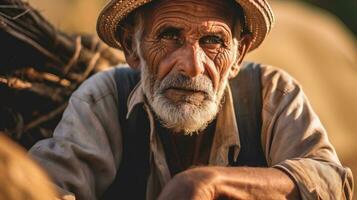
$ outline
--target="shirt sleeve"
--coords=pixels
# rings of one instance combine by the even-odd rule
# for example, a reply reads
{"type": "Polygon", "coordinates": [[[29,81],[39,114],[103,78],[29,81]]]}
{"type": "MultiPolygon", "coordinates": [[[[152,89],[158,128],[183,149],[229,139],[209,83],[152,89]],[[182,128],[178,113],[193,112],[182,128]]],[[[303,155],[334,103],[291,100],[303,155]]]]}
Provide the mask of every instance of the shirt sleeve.
{"type": "Polygon", "coordinates": [[[300,192],[302,199],[306,200],[317,199],[331,200],[338,199],[352,199],[353,181],[351,170],[342,166],[333,147],[329,141],[326,131],[323,127],[319,119],[312,109],[299,84],[288,75],[282,71],[269,67],[265,67],[262,72],[263,98],[263,116],[262,137],[263,147],[267,160],[269,166],[277,168],[287,173],[295,182],[300,192]]]}
{"type": "Polygon", "coordinates": [[[46,139],[38,142],[30,149],[29,153],[48,173],[59,188],[60,193],[63,199],[69,199],[71,195],[80,200],[85,200],[98,199],[105,191],[114,179],[121,157],[122,148],[120,127],[117,114],[117,106],[115,83],[112,76],[114,70],[98,74],[87,80],[72,96],[60,122],[56,128],[52,138],[46,139]]]}

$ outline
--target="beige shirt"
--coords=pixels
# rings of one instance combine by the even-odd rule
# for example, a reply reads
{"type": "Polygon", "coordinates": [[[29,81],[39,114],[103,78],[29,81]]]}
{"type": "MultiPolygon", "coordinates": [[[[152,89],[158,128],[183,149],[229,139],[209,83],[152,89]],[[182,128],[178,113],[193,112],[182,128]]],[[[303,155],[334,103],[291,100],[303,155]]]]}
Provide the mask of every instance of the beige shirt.
{"type": "MultiPolygon", "coordinates": [[[[122,140],[117,108],[118,102],[116,86],[113,69],[95,75],[86,81],[81,86],[72,96],[61,121],[55,130],[53,138],[40,141],[30,150],[30,154],[45,168],[59,187],[63,189],[63,194],[74,194],[76,199],[83,200],[99,199],[114,179],[122,157],[122,140]]],[[[334,149],[328,139],[326,132],[317,116],[312,109],[299,84],[287,74],[281,70],[268,66],[263,66],[261,79],[262,83],[262,96],[263,100],[261,141],[265,156],[269,167],[279,168],[291,176],[297,185],[303,199],[352,199],[353,180],[351,171],[341,165],[334,149]]],[[[152,156],[150,162],[150,173],[147,186],[147,200],[156,199],[162,188],[172,179],[165,157],[165,153],[159,137],[156,131],[153,115],[145,101],[141,83],[139,83],[131,93],[128,100],[128,116],[133,107],[139,103],[143,103],[151,124],[150,133],[150,149],[152,156]]],[[[209,166],[228,166],[228,147],[235,146],[236,158],[239,153],[240,143],[230,88],[226,88],[225,101],[217,117],[217,122],[212,145],[209,160],[209,166]]]]}

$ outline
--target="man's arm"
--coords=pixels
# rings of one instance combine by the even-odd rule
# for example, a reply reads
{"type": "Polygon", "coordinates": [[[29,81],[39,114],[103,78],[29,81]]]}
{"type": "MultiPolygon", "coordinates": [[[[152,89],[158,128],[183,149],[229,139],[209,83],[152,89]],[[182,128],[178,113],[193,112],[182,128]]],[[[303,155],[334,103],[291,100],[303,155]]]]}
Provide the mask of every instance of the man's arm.
{"type": "Polygon", "coordinates": [[[283,172],[274,168],[262,168],[240,167],[201,167],[188,170],[174,177],[164,189],[160,195],[159,200],[163,200],[170,199],[170,200],[183,199],[197,200],[202,199],[208,200],[215,199],[264,199],[268,200],[289,199],[300,199],[298,190],[291,178],[283,172]]]}
{"type": "Polygon", "coordinates": [[[280,169],[290,176],[294,181],[299,190],[301,198],[305,200],[316,199],[352,199],[353,181],[351,172],[348,168],[344,168],[341,164],[334,148],[330,142],[326,131],[318,117],[313,110],[300,85],[291,77],[287,73],[272,67],[262,67],[263,103],[264,101],[262,115],[263,119],[262,132],[262,139],[263,147],[268,164],[268,166],[280,169]]]}
{"type": "Polygon", "coordinates": [[[262,145],[269,168],[221,168],[211,167],[194,169],[183,173],[174,178],[163,190],[161,198],[165,199],[168,195],[176,195],[175,189],[179,189],[178,185],[187,190],[191,189],[194,195],[202,195],[203,199],[213,199],[221,194],[236,199],[267,199],[271,198],[276,199],[294,199],[299,196],[295,192],[299,192],[301,199],[307,200],[316,199],[352,199],[353,181],[351,171],[341,165],[334,149],[328,139],[327,134],[321,123],[311,107],[300,87],[290,76],[283,72],[270,67],[264,67],[262,71],[263,99],[263,106],[262,145]]]}
{"type": "Polygon", "coordinates": [[[94,76],[87,80],[72,96],[60,122],[56,128],[53,137],[45,140],[40,141],[31,148],[29,152],[32,157],[45,169],[59,188],[59,192],[62,199],[68,199],[73,194],[76,199],[83,199],[87,200],[99,198],[111,183],[115,176],[121,157],[121,137],[116,108],[117,103],[115,99],[116,95],[111,92],[115,91],[115,82],[111,80],[111,70],[94,76]]]}

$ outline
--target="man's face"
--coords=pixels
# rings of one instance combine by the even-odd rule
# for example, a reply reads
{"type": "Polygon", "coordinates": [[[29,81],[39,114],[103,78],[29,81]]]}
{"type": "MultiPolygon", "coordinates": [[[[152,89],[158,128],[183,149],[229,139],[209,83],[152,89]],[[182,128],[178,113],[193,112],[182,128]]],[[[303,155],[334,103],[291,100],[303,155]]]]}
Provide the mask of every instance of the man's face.
{"type": "Polygon", "coordinates": [[[144,90],[150,105],[163,124],[176,132],[190,133],[197,132],[205,128],[208,123],[214,119],[218,111],[231,69],[236,63],[238,56],[238,39],[232,34],[239,32],[234,13],[234,4],[228,1],[206,0],[177,0],[173,1],[163,0],[156,3],[144,13],[144,31],[140,42],[139,55],[141,62],[144,90]]]}

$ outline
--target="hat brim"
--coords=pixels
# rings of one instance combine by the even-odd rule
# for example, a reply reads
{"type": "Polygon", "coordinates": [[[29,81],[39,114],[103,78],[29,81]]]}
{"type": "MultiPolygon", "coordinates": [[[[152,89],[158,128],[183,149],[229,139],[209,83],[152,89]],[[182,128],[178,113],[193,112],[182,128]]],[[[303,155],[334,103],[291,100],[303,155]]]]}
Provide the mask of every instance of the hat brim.
{"type": "MultiPolygon", "coordinates": [[[[107,44],[112,47],[121,49],[121,45],[117,39],[116,34],[118,24],[127,16],[132,12],[139,7],[152,1],[153,0],[112,0],[107,4],[101,12],[98,18],[97,23],[97,32],[99,37],[107,44]]],[[[247,28],[252,35],[252,44],[249,50],[249,52],[259,47],[266,37],[271,30],[274,23],[274,16],[272,10],[270,6],[266,0],[235,0],[243,9],[247,28]]]]}

